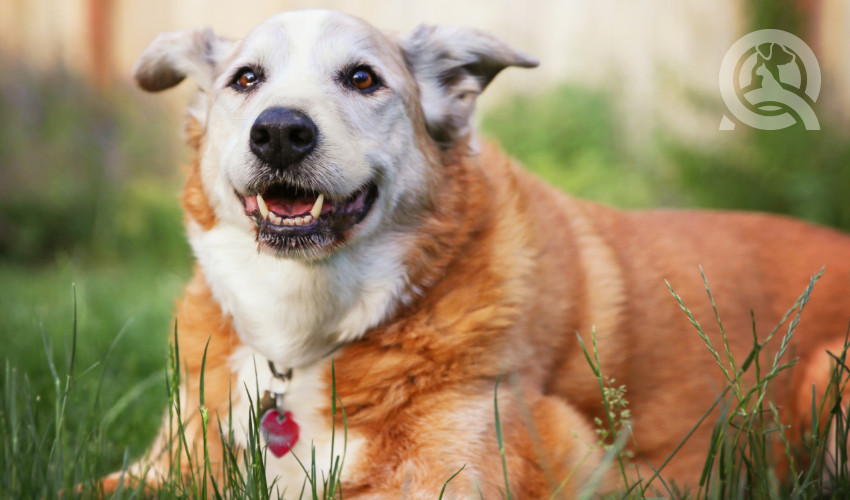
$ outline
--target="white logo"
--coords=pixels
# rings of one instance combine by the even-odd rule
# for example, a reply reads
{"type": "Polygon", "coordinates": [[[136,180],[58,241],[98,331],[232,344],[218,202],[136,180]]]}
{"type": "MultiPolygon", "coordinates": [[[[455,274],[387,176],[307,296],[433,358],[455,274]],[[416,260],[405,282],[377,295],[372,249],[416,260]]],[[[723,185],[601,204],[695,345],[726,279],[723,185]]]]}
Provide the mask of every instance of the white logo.
{"type": "MultiPolygon", "coordinates": [[[[719,81],[722,98],[729,111],[738,121],[751,127],[766,130],[776,130],[785,128],[799,122],[808,130],[820,130],[820,125],[812,106],[819,96],[821,84],[821,73],[816,57],[808,45],[795,35],[782,30],[766,29],[749,33],[735,42],[725,55],[720,68],[719,81]]],[[[724,114],[720,124],[720,130],[733,130],[737,123],[724,114]]]]}

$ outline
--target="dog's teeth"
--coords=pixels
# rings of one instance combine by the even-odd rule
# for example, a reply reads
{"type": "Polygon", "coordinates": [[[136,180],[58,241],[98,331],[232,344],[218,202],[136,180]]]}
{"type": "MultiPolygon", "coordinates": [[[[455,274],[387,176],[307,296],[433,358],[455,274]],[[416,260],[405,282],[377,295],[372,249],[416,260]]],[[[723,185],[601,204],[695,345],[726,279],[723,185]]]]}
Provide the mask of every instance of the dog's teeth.
{"type": "Polygon", "coordinates": [[[261,215],[265,219],[269,218],[270,211],[261,194],[256,194],[256,198],[261,215]]]}
{"type": "Polygon", "coordinates": [[[324,198],[324,194],[320,193],[315,201],[314,205],[310,211],[310,215],[311,215],[313,219],[318,219],[321,214],[324,198]]]}
{"type": "Polygon", "coordinates": [[[310,213],[299,217],[282,217],[270,211],[267,204],[259,193],[256,197],[261,217],[274,225],[297,226],[302,226],[310,224],[315,219],[319,217],[312,214],[314,213],[320,214],[322,209],[324,196],[320,194],[310,213]]]}

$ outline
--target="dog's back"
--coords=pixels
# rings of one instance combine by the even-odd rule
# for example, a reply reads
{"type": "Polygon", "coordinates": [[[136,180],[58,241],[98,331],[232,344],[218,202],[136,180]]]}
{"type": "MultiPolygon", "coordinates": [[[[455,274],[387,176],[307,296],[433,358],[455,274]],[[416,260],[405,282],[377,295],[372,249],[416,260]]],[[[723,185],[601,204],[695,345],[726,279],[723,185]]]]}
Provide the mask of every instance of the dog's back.
{"type": "MultiPolygon", "coordinates": [[[[733,371],[725,352],[726,341],[739,371],[754,347],[755,338],[762,343],[794,306],[815,277],[820,276],[805,304],[782,364],[798,360],[792,375],[787,371],[771,386],[770,399],[778,408],[782,425],[787,425],[789,439],[795,443],[811,425],[814,386],[816,406],[822,403],[834,363],[826,350],[840,356],[850,320],[850,237],[842,233],[783,216],[755,213],[684,210],[623,211],[553,193],[549,187],[515,168],[508,175],[510,184],[523,189],[525,203],[517,207],[526,212],[532,248],[538,249],[537,268],[530,272],[535,301],[551,295],[567,298],[558,320],[531,321],[527,331],[533,332],[542,353],[552,349],[552,324],[560,324],[557,356],[532,356],[528,374],[540,369],[540,359],[550,359],[541,376],[548,391],[561,397],[590,416],[600,416],[600,390],[573,333],[579,333],[589,346],[592,334],[597,337],[602,373],[626,386],[636,443],[644,457],[657,466],[672,453],[728,385],[728,380],[669,288],[673,289],[698,322],[729,371],[733,371]]],[[[700,476],[709,444],[711,425],[703,424],[665,470],[667,474],[691,484],[700,476]]],[[[797,308],[760,353],[764,371],[768,371],[791,323],[797,320],[797,308]]],[[[752,384],[755,370],[750,366],[743,379],[752,384]]],[[[542,310],[560,311],[551,305],[542,310]]]]}

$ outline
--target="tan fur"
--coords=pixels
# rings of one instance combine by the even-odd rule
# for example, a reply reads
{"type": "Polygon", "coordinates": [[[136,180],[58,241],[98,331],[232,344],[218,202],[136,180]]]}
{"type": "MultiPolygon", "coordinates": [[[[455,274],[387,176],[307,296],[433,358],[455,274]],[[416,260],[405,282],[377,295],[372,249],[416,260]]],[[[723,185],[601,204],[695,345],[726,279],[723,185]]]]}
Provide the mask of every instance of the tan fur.
{"type": "MultiPolygon", "coordinates": [[[[722,343],[698,268],[704,269],[736,359],[742,362],[752,345],[751,310],[762,340],[822,265],[826,269],[803,315],[791,349],[801,360],[792,377],[777,380],[772,398],[795,440],[807,420],[812,384],[823,394],[830,364],[825,350],[840,351],[850,313],[850,238],[836,232],[778,216],[696,211],[621,211],[567,197],[525,172],[495,147],[486,143],[475,153],[466,136],[443,152],[429,139],[413,85],[406,92],[409,118],[416,124],[419,151],[430,163],[429,196],[407,237],[413,243],[405,257],[409,298],[386,320],[334,354],[335,386],[347,413],[348,432],[364,439],[355,457],[347,457],[343,488],[345,498],[433,498],[461,464],[470,467],[449,484],[449,497],[498,497],[503,481],[493,410],[494,383],[501,372],[499,407],[510,485],[516,499],[547,497],[569,476],[560,494],[567,498],[577,495],[601,460],[592,419],[603,416],[599,387],[579,347],[576,332],[589,344],[595,330],[603,374],[626,386],[635,440],[643,457],[633,465],[644,479],[652,473],[645,463],[660,466],[726,385],[720,370],[664,284],[667,279],[701,323],[716,347],[722,343]]],[[[195,408],[202,354],[207,341],[206,401],[212,415],[227,416],[230,395],[240,393],[227,363],[241,343],[230,319],[217,304],[200,267],[178,305],[178,326],[182,365],[188,367],[185,409],[195,408]]],[[[664,470],[664,476],[690,486],[699,478],[712,427],[704,423],[664,470]]],[[[204,232],[219,224],[202,185],[198,156],[190,170],[183,200],[188,215],[204,232]]],[[[200,156],[205,133],[196,122],[190,124],[190,144],[200,156]]],[[[189,424],[195,447],[200,445],[198,417],[189,424]]],[[[221,456],[216,432],[210,432],[211,456],[221,456]]],[[[774,341],[764,354],[771,360],[779,341],[774,341]]],[[[330,363],[326,363],[325,383],[331,385],[330,363]]],[[[332,426],[329,406],[322,416],[332,426]]],[[[165,427],[157,446],[168,440],[165,427]]]]}
{"type": "Polygon", "coordinates": [[[186,169],[187,181],[182,192],[182,205],[188,217],[195,222],[204,230],[208,230],[215,226],[216,222],[215,214],[210,205],[202,183],[200,167],[200,157],[199,152],[203,143],[203,130],[196,119],[190,118],[186,126],[187,142],[196,152],[191,165],[186,169]]]}

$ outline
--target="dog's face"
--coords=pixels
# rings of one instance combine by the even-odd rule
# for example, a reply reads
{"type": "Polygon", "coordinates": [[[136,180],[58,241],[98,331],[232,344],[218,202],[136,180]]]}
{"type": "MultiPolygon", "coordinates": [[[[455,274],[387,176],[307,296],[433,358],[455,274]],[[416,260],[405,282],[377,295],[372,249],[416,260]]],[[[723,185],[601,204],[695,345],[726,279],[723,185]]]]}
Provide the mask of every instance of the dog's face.
{"type": "Polygon", "coordinates": [[[203,188],[219,222],[244,228],[247,237],[255,238],[261,249],[285,258],[318,259],[408,225],[420,211],[440,174],[432,168],[440,151],[468,138],[468,124],[476,97],[499,70],[509,65],[532,66],[537,62],[489,35],[469,29],[424,27],[403,38],[385,34],[356,18],[330,11],[303,11],[282,14],[264,22],[241,41],[224,40],[208,30],[166,34],[154,41],[137,63],[136,77],[142,87],[153,92],[169,88],[189,75],[202,90],[190,113],[205,131],[200,147],[203,188]]]}

